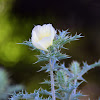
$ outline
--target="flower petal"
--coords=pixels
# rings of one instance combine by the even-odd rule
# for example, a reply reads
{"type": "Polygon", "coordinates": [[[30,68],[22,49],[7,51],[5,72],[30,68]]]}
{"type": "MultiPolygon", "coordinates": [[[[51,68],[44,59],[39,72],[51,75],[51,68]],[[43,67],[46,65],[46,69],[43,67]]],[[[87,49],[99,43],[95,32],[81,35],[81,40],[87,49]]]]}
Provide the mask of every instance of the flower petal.
{"type": "Polygon", "coordinates": [[[50,37],[46,37],[44,38],[37,43],[39,44],[46,49],[50,46],[52,45],[52,39],[50,37]]]}
{"type": "Polygon", "coordinates": [[[32,30],[32,35],[31,39],[33,43],[35,41],[36,42],[40,41],[39,40],[35,31],[32,30]]]}
{"type": "Polygon", "coordinates": [[[33,42],[34,47],[36,47],[36,48],[41,50],[48,51],[47,49],[43,47],[40,43],[36,42],[33,42]]]}
{"type": "Polygon", "coordinates": [[[32,31],[32,39],[31,37],[33,45],[37,48],[43,50],[47,51],[47,48],[52,45],[54,37],[56,33],[56,31],[53,27],[52,24],[44,24],[43,26],[39,25],[35,26],[32,31]]]}

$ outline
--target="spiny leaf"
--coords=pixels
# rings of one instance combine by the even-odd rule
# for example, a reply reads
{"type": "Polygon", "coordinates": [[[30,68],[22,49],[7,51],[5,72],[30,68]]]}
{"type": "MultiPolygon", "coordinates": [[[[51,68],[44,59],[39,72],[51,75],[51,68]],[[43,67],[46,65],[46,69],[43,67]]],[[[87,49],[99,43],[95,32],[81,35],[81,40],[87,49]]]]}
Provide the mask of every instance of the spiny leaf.
{"type": "Polygon", "coordinates": [[[55,58],[56,56],[58,60],[69,58],[70,58],[70,56],[65,54],[63,54],[59,52],[57,54],[56,52],[55,58]]]}
{"type": "Polygon", "coordinates": [[[46,84],[50,85],[52,83],[50,81],[46,80],[45,81],[40,83],[41,84],[46,84]]]}
{"type": "Polygon", "coordinates": [[[39,91],[40,94],[52,96],[51,92],[48,91],[41,88],[39,91]]]}
{"type": "Polygon", "coordinates": [[[78,100],[78,97],[84,96],[86,96],[79,92],[75,94],[74,93],[71,97],[71,100],[78,100]]]}
{"type": "Polygon", "coordinates": [[[30,47],[34,49],[35,50],[36,49],[33,45],[31,41],[29,40],[30,41],[25,41],[22,43],[16,43],[18,44],[22,44],[30,47]]]}
{"type": "Polygon", "coordinates": [[[49,72],[50,70],[50,64],[49,63],[45,65],[47,66],[42,66],[42,67],[38,72],[45,70],[47,71],[45,72],[49,72]]]}
{"type": "Polygon", "coordinates": [[[81,71],[78,75],[78,77],[80,77],[90,70],[90,69],[94,68],[98,66],[100,66],[100,61],[96,62],[94,64],[88,65],[87,63],[83,63],[84,65],[81,71]]]}
{"type": "Polygon", "coordinates": [[[26,91],[25,94],[22,90],[22,92],[12,94],[11,98],[9,98],[9,100],[13,100],[26,99],[36,99],[34,98],[40,94],[37,93],[32,93],[28,94],[26,91]]]}
{"type": "MultiPolygon", "coordinates": [[[[72,41],[77,40],[82,37],[84,36],[81,36],[81,32],[78,36],[77,33],[73,36],[69,35],[66,34],[66,31],[61,31],[63,32],[59,31],[60,34],[56,36],[57,38],[58,39],[54,41],[54,44],[57,48],[57,46],[61,46],[60,47],[67,43],[70,43],[72,41]]],[[[69,32],[68,31],[68,33],[69,33],[69,32]]]]}
{"type": "Polygon", "coordinates": [[[76,75],[81,71],[80,65],[77,61],[73,61],[70,66],[70,69],[73,74],[76,75]]]}
{"type": "Polygon", "coordinates": [[[41,54],[42,55],[37,55],[35,56],[39,59],[34,63],[32,64],[35,64],[42,61],[48,61],[49,59],[50,58],[45,55],[41,54]]]}

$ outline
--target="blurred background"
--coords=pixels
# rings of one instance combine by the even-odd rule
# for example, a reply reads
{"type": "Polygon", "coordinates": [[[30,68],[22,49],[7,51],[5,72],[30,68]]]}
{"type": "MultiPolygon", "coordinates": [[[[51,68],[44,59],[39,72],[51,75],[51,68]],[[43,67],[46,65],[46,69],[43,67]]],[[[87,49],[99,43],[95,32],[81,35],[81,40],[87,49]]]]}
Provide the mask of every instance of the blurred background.
{"type": "MultiPolygon", "coordinates": [[[[81,34],[86,37],[80,39],[79,41],[75,41],[65,45],[70,50],[62,50],[63,53],[69,54],[72,58],[61,61],[62,62],[64,61],[66,65],[67,68],[73,60],[79,61],[82,66],[82,61],[87,61],[88,64],[91,64],[100,59],[100,1],[98,0],[65,0],[59,1],[49,0],[0,0],[0,67],[5,69],[9,74],[10,80],[11,78],[12,84],[23,84],[28,92],[32,92],[40,87],[41,87],[45,88],[49,86],[40,85],[39,83],[48,78],[47,74],[43,72],[37,72],[40,68],[40,66],[46,64],[42,62],[37,64],[31,64],[38,60],[37,59],[34,55],[36,55],[40,53],[36,51],[31,51],[29,47],[22,45],[17,44],[29,39],[31,36],[31,31],[34,26],[39,24],[41,25],[51,23],[57,29],[64,30],[69,29],[69,30],[73,36],[76,32],[81,34]]],[[[92,99],[96,100],[100,95],[100,67],[96,67],[98,68],[93,69],[87,73],[84,77],[87,81],[89,83],[83,83],[80,88],[82,92],[83,93],[89,95],[92,99]]]]}

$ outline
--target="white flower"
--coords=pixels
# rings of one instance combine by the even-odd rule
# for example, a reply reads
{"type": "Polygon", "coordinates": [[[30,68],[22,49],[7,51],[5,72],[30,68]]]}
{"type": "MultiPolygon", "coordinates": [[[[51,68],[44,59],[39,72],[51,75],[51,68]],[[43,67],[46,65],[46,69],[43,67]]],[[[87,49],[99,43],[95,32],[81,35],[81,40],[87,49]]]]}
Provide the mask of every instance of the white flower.
{"type": "Polygon", "coordinates": [[[54,37],[56,33],[56,31],[53,27],[52,24],[44,24],[43,26],[39,25],[35,26],[32,31],[32,35],[31,39],[32,43],[34,46],[35,47],[41,50],[43,50],[47,51],[47,48],[52,45],[54,37]]]}

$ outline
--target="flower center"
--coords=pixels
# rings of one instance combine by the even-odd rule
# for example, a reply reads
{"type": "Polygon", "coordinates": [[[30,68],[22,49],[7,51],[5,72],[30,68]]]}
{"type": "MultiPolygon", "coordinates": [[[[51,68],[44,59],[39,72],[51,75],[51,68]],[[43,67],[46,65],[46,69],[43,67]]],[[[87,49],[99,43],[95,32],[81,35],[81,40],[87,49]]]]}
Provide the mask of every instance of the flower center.
{"type": "Polygon", "coordinates": [[[44,31],[46,32],[41,32],[38,36],[38,41],[37,42],[41,40],[46,37],[50,37],[51,33],[50,35],[50,32],[44,31]]]}

